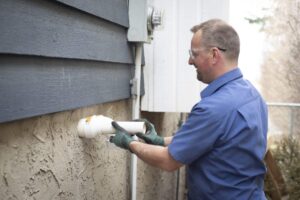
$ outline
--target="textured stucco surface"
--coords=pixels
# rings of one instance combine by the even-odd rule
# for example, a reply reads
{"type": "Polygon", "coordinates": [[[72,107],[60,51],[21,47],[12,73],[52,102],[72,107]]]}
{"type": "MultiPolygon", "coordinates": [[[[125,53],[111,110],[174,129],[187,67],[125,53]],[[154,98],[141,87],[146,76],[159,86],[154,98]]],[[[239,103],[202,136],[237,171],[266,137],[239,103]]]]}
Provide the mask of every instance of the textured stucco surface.
{"type": "MultiPolygon", "coordinates": [[[[176,179],[177,175],[176,172],[166,172],[156,168],[150,166],[146,164],[142,161],[138,159],[138,178],[137,182],[138,186],[137,191],[137,199],[149,200],[156,199],[162,200],[167,199],[173,200],[176,199],[176,179]]],[[[177,129],[179,118],[179,114],[171,113],[156,113],[142,112],[142,117],[147,119],[152,122],[155,126],[157,133],[162,136],[172,136],[177,129]]]]}
{"type": "MultiPolygon", "coordinates": [[[[131,120],[131,110],[130,101],[118,101],[65,112],[58,113],[0,124],[0,189],[1,199],[26,199],[30,200],[37,199],[80,199],[115,200],[130,199],[130,153],[114,146],[106,141],[107,137],[103,135],[99,135],[93,139],[82,139],[77,136],[76,126],[79,119],[95,114],[101,114],[119,120],[131,120]]],[[[152,199],[171,200],[175,199],[176,179],[176,173],[164,172],[158,169],[153,168],[138,160],[138,177],[137,200],[144,200],[152,199]]],[[[143,113],[143,116],[154,122],[157,127],[157,132],[163,132],[163,135],[171,135],[175,130],[177,125],[179,114],[147,113],[143,113]]]]}

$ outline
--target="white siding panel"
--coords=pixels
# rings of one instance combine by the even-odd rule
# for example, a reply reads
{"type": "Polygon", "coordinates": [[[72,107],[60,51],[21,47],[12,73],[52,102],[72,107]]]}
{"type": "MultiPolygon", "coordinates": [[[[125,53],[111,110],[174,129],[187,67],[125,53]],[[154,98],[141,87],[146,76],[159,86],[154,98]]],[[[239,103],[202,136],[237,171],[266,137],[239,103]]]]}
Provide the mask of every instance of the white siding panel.
{"type": "Polygon", "coordinates": [[[175,0],[171,1],[165,0],[154,0],[150,2],[154,7],[164,11],[164,27],[154,33],[154,39],[151,44],[145,44],[145,60],[146,64],[144,69],[145,77],[145,95],[142,99],[142,110],[146,111],[161,112],[189,112],[191,108],[200,98],[200,92],[206,86],[198,81],[197,82],[195,67],[188,65],[188,50],[190,47],[190,42],[192,35],[190,29],[193,25],[198,24],[205,20],[212,18],[220,18],[226,20],[228,19],[229,0],[188,0],[184,1],[180,0],[175,0]]]}

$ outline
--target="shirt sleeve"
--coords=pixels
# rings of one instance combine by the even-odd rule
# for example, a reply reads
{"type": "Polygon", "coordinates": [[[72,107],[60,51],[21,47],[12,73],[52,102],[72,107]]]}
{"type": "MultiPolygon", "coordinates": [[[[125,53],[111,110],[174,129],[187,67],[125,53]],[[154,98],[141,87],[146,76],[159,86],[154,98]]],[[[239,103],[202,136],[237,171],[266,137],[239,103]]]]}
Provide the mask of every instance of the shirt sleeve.
{"type": "Polygon", "coordinates": [[[178,131],[173,138],[172,143],[168,146],[169,152],[174,159],[180,162],[185,164],[189,164],[206,153],[210,151],[213,147],[215,143],[222,133],[221,123],[222,121],[220,116],[212,112],[210,108],[206,108],[202,106],[195,106],[192,110],[187,120],[178,131]]]}

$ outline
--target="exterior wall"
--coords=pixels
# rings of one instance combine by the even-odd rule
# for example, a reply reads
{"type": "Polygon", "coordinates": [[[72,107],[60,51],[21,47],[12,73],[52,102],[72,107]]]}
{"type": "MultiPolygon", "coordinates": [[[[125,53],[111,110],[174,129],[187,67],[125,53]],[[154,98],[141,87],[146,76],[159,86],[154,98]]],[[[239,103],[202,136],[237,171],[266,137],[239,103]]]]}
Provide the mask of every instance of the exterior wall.
{"type": "Polygon", "coordinates": [[[129,98],[130,94],[130,79],[132,78],[133,58],[131,45],[127,40],[128,18],[128,11],[127,0],[117,0],[107,1],[89,0],[83,4],[80,0],[43,1],[35,0],[11,0],[0,3],[0,24],[2,28],[0,34],[0,97],[0,122],[4,122],[56,112],[70,110],[82,107],[129,98]]]}
{"type": "MultiPolygon", "coordinates": [[[[131,109],[130,100],[102,104],[70,111],[53,114],[5,123],[0,123],[0,189],[1,199],[24,199],[28,200],[41,199],[45,200],[50,199],[62,199],[71,200],[75,199],[102,200],[117,200],[130,199],[130,155],[128,152],[116,147],[106,141],[107,137],[103,135],[99,135],[94,139],[82,139],[78,137],[76,128],[78,120],[84,117],[96,114],[100,114],[111,117],[117,120],[131,120],[131,109]]],[[[138,178],[137,199],[142,200],[158,199],[167,200],[171,200],[175,199],[176,187],[176,173],[164,172],[149,166],[138,159],[138,178]]],[[[154,123],[158,132],[164,135],[171,135],[176,130],[179,117],[179,114],[163,113],[143,113],[143,117],[147,118],[154,123]]]]}

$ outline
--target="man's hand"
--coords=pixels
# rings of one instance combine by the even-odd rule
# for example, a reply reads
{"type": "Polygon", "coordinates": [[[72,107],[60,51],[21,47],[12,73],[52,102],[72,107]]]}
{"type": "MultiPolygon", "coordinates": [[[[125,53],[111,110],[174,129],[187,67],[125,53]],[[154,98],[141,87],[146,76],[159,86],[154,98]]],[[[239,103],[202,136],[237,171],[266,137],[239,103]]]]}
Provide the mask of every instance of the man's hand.
{"type": "Polygon", "coordinates": [[[140,133],[135,134],[140,138],[144,140],[147,144],[150,144],[164,146],[164,138],[159,136],[158,136],[153,124],[148,121],[149,120],[143,119],[137,120],[139,121],[144,121],[146,126],[146,134],[140,133]]]}
{"type": "Polygon", "coordinates": [[[132,152],[129,147],[129,144],[134,140],[131,135],[116,122],[114,121],[111,122],[112,126],[116,129],[115,136],[111,136],[110,138],[110,142],[115,144],[115,145],[124,149],[126,149],[132,152]]]}

